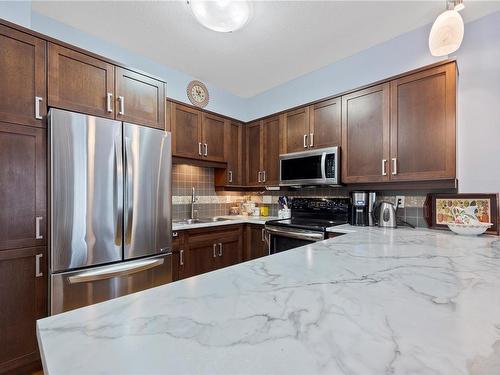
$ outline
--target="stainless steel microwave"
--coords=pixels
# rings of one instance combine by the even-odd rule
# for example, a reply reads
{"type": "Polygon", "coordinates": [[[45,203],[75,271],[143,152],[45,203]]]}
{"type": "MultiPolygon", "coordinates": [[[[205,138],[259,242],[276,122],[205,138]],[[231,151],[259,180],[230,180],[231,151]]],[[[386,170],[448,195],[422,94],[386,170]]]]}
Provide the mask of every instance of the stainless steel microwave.
{"type": "Polygon", "coordinates": [[[331,147],[322,149],[300,152],[285,154],[280,155],[280,186],[286,186],[327,185],[340,185],[339,169],[340,155],[340,147],[331,147]]]}

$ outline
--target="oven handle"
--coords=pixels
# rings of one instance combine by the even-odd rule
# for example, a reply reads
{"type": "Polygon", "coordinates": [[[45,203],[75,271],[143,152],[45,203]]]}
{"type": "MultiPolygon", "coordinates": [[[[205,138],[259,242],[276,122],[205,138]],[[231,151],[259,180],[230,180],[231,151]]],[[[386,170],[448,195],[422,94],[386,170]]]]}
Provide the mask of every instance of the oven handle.
{"type": "Polygon", "coordinates": [[[304,232],[289,230],[285,230],[279,229],[272,227],[266,227],[266,232],[272,235],[277,235],[285,237],[293,238],[298,239],[314,241],[320,241],[325,239],[323,233],[316,233],[304,232]]]}

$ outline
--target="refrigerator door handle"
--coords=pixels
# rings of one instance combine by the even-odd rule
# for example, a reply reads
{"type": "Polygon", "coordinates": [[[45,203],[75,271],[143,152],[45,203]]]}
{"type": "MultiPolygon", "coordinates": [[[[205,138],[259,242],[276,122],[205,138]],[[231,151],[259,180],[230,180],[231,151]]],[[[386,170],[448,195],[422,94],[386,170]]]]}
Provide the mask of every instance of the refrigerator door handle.
{"type": "Polygon", "coordinates": [[[115,172],[114,185],[113,187],[115,200],[114,207],[114,217],[116,218],[115,237],[115,244],[120,245],[122,244],[122,232],[123,210],[123,162],[121,140],[121,133],[116,136],[114,141],[115,155],[115,172]]]}
{"type": "Polygon", "coordinates": [[[131,237],[131,232],[133,217],[133,173],[132,158],[131,141],[128,137],[124,137],[125,153],[125,160],[126,182],[125,192],[126,194],[125,205],[126,203],[125,211],[126,209],[125,236],[125,243],[130,243],[131,237]]]}
{"type": "Polygon", "coordinates": [[[153,259],[131,262],[130,264],[122,263],[97,270],[90,271],[69,277],[68,280],[70,284],[74,284],[86,282],[90,282],[109,279],[115,277],[125,276],[160,266],[164,263],[164,258],[160,258],[158,259],[153,259]]]}

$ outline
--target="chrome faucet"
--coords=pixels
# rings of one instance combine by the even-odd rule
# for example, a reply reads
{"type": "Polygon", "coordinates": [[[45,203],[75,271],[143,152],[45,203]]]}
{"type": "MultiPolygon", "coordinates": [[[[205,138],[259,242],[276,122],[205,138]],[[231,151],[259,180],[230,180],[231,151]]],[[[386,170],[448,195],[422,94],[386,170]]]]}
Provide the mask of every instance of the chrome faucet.
{"type": "Polygon", "coordinates": [[[191,204],[191,208],[190,219],[195,219],[195,213],[194,206],[198,199],[197,198],[195,192],[195,187],[192,187],[191,204]]]}

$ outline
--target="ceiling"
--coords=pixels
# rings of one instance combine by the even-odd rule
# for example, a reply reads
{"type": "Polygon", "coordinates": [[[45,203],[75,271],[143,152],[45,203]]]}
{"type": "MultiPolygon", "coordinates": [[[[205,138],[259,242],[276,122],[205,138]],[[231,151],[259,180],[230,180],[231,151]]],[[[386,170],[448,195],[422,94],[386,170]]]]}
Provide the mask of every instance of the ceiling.
{"type": "MultiPolygon", "coordinates": [[[[250,97],[283,83],[401,34],[432,22],[438,14],[444,10],[445,1],[261,1],[253,3],[253,17],[244,28],[233,33],[217,33],[204,28],[195,21],[185,1],[94,1],[90,2],[68,1],[33,1],[32,10],[159,62],[177,69],[240,97],[250,97]]],[[[500,1],[465,1],[466,7],[462,14],[466,22],[500,9],[500,1]]]]}

